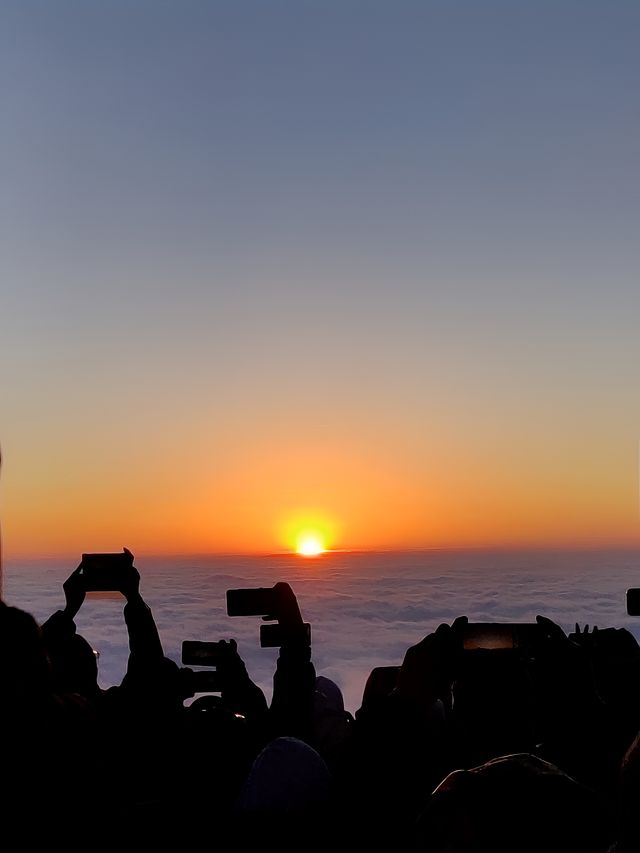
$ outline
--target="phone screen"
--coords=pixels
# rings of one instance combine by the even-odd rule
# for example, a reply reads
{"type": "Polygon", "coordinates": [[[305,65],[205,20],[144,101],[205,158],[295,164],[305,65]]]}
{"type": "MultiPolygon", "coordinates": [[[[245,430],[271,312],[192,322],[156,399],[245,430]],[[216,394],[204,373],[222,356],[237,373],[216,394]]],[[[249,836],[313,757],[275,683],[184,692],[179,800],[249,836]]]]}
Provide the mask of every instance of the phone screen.
{"type": "Polygon", "coordinates": [[[463,648],[469,650],[533,650],[540,637],[540,629],[537,623],[524,623],[469,623],[465,629],[463,641],[463,648]]]}
{"type": "Polygon", "coordinates": [[[471,623],[466,626],[464,636],[463,645],[464,649],[470,650],[487,649],[485,650],[502,649],[513,649],[516,645],[514,634],[513,626],[509,624],[489,623],[471,623]]]}

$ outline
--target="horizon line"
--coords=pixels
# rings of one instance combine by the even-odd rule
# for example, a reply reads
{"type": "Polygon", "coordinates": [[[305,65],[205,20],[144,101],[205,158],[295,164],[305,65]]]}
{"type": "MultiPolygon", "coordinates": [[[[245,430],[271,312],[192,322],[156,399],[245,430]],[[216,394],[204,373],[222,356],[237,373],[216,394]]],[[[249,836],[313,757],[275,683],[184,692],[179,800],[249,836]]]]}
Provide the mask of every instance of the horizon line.
{"type": "MultiPolygon", "coordinates": [[[[309,562],[320,560],[324,557],[336,554],[387,554],[449,552],[546,552],[624,551],[640,552],[640,542],[630,543],[598,543],[563,544],[555,543],[516,544],[456,545],[374,548],[359,547],[347,548],[329,548],[316,555],[302,555],[293,550],[238,551],[232,550],[217,551],[213,550],[181,551],[149,551],[142,549],[136,553],[146,558],[159,559],[195,558],[199,557],[234,558],[257,558],[289,557],[309,562]]],[[[71,555],[67,552],[41,554],[10,554],[3,553],[3,562],[13,561],[68,560],[71,555]]],[[[76,554],[74,558],[80,561],[81,557],[76,554]]]]}

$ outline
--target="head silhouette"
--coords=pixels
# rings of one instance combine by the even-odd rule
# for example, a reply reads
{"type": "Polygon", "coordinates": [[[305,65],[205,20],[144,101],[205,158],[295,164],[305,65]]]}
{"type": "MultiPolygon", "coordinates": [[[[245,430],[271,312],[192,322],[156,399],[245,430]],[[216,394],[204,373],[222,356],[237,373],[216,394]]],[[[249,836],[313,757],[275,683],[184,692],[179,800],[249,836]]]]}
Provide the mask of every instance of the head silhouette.
{"type": "Polygon", "coordinates": [[[433,853],[477,853],[487,850],[497,853],[517,852],[524,853],[599,853],[606,850],[609,830],[608,816],[596,795],[554,765],[533,755],[524,753],[502,756],[468,770],[458,770],[449,774],[433,793],[418,822],[419,848],[433,853]]]}
{"type": "Polygon", "coordinates": [[[5,700],[15,700],[26,699],[49,691],[51,686],[51,669],[40,627],[32,615],[19,608],[0,603],[0,682],[5,700]]]}
{"type": "Polygon", "coordinates": [[[90,643],[82,636],[78,634],[74,634],[58,642],[48,644],[48,652],[50,657],[55,688],[61,692],[76,693],[86,697],[91,697],[100,691],[98,683],[98,676],[97,655],[90,643]]]}

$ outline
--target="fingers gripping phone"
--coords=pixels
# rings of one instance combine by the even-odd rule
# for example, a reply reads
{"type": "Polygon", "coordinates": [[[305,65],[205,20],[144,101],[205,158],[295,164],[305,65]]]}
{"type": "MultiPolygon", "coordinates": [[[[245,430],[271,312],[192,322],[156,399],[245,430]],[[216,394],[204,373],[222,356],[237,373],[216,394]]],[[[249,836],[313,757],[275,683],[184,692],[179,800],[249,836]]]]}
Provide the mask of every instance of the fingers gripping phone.
{"type": "Polygon", "coordinates": [[[261,647],[279,647],[288,643],[299,643],[311,645],[311,627],[309,623],[302,622],[295,597],[287,584],[277,584],[272,587],[229,589],[226,594],[228,616],[242,616],[249,615],[278,620],[278,624],[265,624],[260,627],[260,639],[261,647]],[[295,615],[291,614],[292,609],[295,615]]]}

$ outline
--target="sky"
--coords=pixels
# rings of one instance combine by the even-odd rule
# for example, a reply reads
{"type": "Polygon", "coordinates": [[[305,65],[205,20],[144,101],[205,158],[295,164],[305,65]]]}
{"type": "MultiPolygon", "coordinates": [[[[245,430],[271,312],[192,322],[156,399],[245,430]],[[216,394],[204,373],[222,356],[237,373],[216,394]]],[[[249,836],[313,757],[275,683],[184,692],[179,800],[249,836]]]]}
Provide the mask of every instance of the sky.
{"type": "Polygon", "coordinates": [[[260,553],[291,549],[300,530],[319,530],[326,548],[353,549],[640,544],[639,441],[640,290],[638,286],[640,5],[630,0],[483,1],[275,0],[55,2],[5,0],[0,9],[0,73],[4,82],[0,115],[0,416],[2,541],[5,558],[130,548],[137,553],[260,553]]]}

